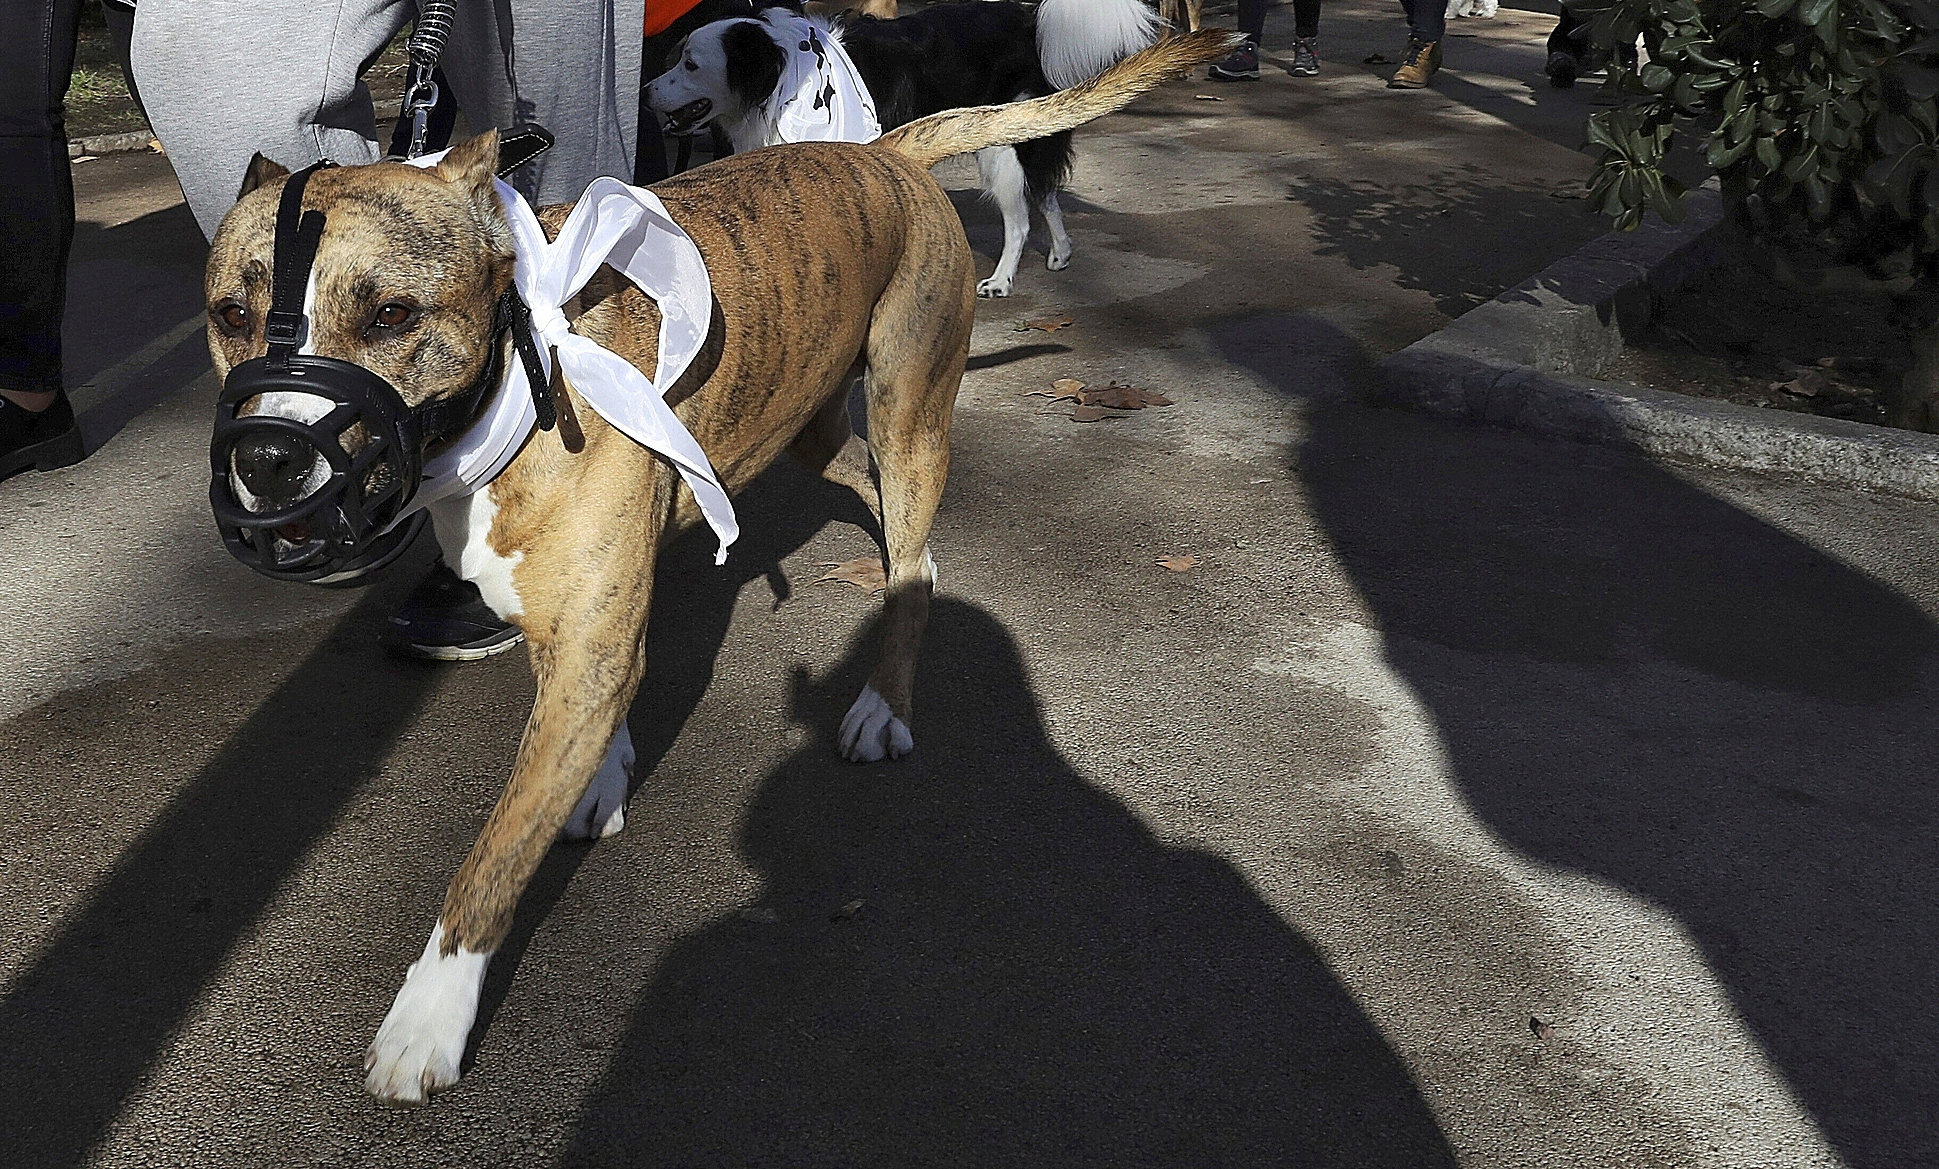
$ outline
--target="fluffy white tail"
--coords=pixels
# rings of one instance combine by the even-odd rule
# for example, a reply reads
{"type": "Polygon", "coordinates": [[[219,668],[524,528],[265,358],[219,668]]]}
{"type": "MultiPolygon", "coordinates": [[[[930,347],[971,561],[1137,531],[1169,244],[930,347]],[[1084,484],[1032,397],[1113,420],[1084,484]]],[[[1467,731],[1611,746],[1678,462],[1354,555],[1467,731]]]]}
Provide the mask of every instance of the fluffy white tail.
{"type": "Polygon", "coordinates": [[[1122,59],[1153,44],[1163,26],[1156,12],[1141,0],[1042,0],[1037,9],[1036,31],[1039,60],[1048,81],[1060,90],[1087,80],[1122,59]]]}

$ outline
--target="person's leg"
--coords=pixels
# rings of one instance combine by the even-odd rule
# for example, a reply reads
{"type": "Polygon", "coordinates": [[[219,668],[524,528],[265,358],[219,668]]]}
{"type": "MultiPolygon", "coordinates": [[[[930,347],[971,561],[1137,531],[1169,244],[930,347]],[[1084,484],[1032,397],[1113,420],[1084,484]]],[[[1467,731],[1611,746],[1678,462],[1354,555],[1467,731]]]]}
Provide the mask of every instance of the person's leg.
{"type": "Polygon", "coordinates": [[[1445,30],[1445,0],[1400,0],[1408,19],[1409,35],[1403,63],[1388,83],[1390,88],[1411,89],[1425,88],[1441,63],[1441,43],[1445,30]]]}
{"type": "Polygon", "coordinates": [[[258,151],[293,170],[326,158],[342,164],[368,163],[379,158],[372,101],[359,73],[415,13],[408,0],[346,0],[322,7],[309,0],[140,0],[134,24],[131,58],[152,127],[167,151],[188,203],[205,233],[211,236],[236,197],[249,159],[258,151]]]}
{"type": "Polygon", "coordinates": [[[1295,30],[1294,57],[1290,72],[1296,76],[1312,76],[1318,74],[1320,65],[1317,42],[1322,0],[1294,0],[1295,30]]]}
{"type": "Polygon", "coordinates": [[[1247,37],[1246,43],[1233,51],[1226,59],[1210,67],[1208,75],[1211,79],[1223,81],[1257,79],[1259,75],[1258,54],[1265,16],[1266,0],[1238,0],[1237,29],[1247,37]]]}
{"type": "Polygon", "coordinates": [[[445,63],[472,131],[531,120],[554,134],[554,147],[507,179],[538,206],[574,202],[593,179],[604,175],[631,181],[635,171],[644,0],[496,0],[462,8],[445,63]]]}
{"type": "Polygon", "coordinates": [[[79,0],[14,0],[0,8],[0,242],[9,262],[0,263],[0,479],[30,467],[46,470],[78,461],[82,453],[80,437],[62,389],[61,326],[65,303],[67,261],[74,232],[73,196],[62,105],[68,86],[78,28],[79,0]]]}
{"type": "Polygon", "coordinates": [[[1558,21],[1547,40],[1548,53],[1545,70],[1553,86],[1560,88],[1572,88],[1582,65],[1581,57],[1582,45],[1577,38],[1578,20],[1565,5],[1562,10],[1558,21]]]}

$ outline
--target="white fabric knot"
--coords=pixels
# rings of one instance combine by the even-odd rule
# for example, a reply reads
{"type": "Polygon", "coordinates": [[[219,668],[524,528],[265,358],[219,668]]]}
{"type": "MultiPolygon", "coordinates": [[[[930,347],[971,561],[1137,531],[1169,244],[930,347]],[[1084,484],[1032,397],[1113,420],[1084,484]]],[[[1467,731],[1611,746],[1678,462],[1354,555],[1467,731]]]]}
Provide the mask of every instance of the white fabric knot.
{"type": "MultiPolygon", "coordinates": [[[[653,193],[604,176],[594,181],[567,217],[555,240],[548,241],[531,207],[513,187],[496,179],[496,189],[515,243],[514,283],[529,309],[545,372],[550,378],[554,353],[568,382],[603,419],[630,438],[671,461],[692,492],[719,542],[715,563],[723,563],[739,532],[733,507],[708,458],[663,398],[704,345],[712,315],[711,287],[701,253],[653,193]],[[621,356],[574,332],[561,307],[581,290],[603,263],[611,266],[657,302],[661,323],[655,375],[650,379],[621,356]]],[[[472,492],[491,481],[511,462],[538,422],[523,362],[508,359],[503,380],[477,421],[425,465],[424,477],[408,511],[472,492]]],[[[410,160],[413,165],[430,166],[441,154],[410,160]]]]}

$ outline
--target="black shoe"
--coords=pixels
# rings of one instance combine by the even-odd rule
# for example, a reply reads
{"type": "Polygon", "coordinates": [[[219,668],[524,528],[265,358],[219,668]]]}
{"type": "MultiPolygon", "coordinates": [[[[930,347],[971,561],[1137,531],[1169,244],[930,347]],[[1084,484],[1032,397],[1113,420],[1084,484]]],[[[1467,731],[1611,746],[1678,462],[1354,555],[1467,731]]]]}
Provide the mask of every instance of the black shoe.
{"type": "Polygon", "coordinates": [[[1222,81],[1257,80],[1260,75],[1256,46],[1248,44],[1232,52],[1227,58],[1211,66],[1207,74],[1210,79],[1222,81]]]}
{"type": "Polygon", "coordinates": [[[82,439],[66,394],[62,391],[44,411],[34,412],[0,396],[0,481],[29,468],[48,471],[78,463],[85,456],[82,439]]]}
{"type": "Polygon", "coordinates": [[[1544,70],[1552,87],[1567,89],[1573,87],[1577,79],[1579,67],[1577,59],[1566,52],[1556,51],[1549,54],[1544,70]]]}
{"type": "Polygon", "coordinates": [[[383,641],[393,652],[416,658],[445,661],[467,661],[488,657],[511,649],[524,639],[519,628],[500,619],[483,601],[477,586],[461,579],[440,559],[392,618],[383,641]]]}

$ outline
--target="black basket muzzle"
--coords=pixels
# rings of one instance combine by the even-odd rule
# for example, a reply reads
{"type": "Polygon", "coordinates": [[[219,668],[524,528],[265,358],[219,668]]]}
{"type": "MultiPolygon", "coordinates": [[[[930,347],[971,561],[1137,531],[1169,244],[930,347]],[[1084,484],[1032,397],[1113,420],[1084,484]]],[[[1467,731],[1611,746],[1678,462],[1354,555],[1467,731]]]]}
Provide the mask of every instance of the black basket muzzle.
{"type": "Polygon", "coordinates": [[[254,570],[284,580],[341,583],[376,570],[403,552],[423,519],[387,531],[410,502],[420,480],[425,437],[420,418],[385,379],[354,363],[313,355],[290,355],[279,363],[265,355],[232,368],[219,398],[211,448],[211,502],[218,528],[231,553],[254,570]],[[258,497],[253,511],[236,490],[235,448],[246,440],[261,437],[286,439],[306,466],[322,465],[328,477],[292,503],[258,497]],[[314,421],[266,413],[240,414],[242,406],[264,394],[307,394],[310,414],[327,402],[329,411],[314,421]]]}

